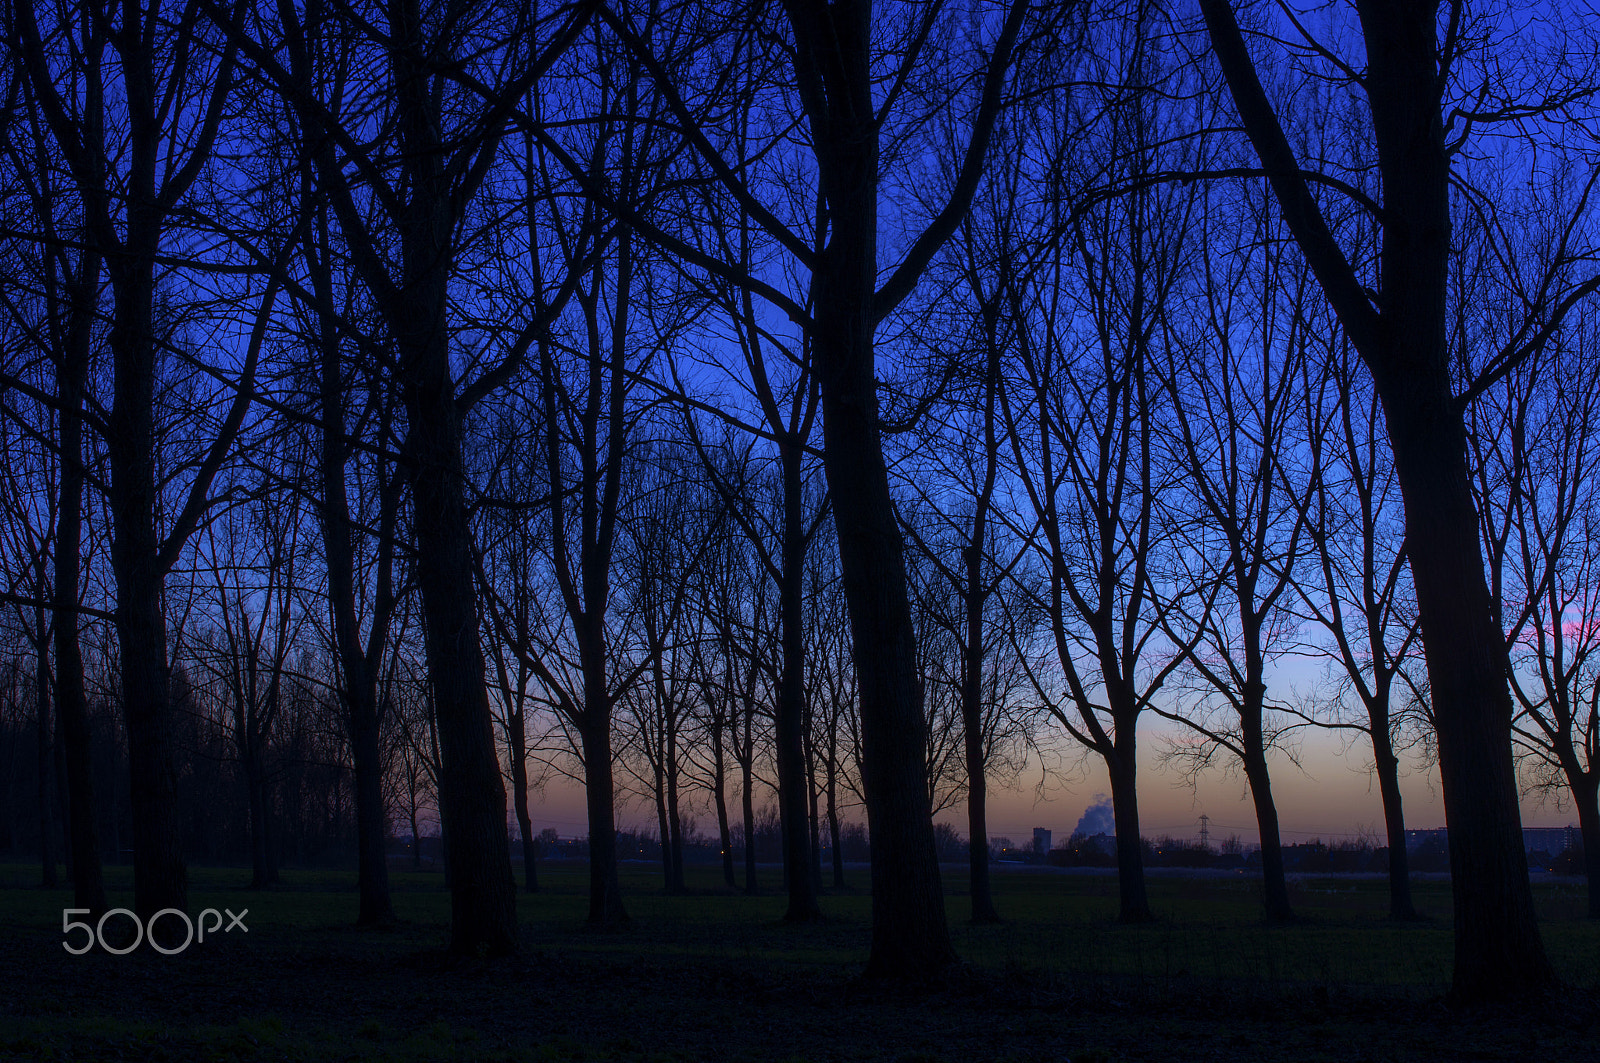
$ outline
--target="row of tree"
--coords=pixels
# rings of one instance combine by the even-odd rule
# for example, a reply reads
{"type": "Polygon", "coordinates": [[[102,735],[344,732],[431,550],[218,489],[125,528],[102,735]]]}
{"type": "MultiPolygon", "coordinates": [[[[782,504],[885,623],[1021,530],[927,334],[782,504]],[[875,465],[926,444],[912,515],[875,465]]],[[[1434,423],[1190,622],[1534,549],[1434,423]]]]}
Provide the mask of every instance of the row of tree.
{"type": "Polygon", "coordinates": [[[1112,784],[1124,919],[1148,919],[1138,834],[1137,729],[1147,712],[1186,729],[1165,753],[1191,771],[1229,762],[1247,778],[1260,828],[1267,914],[1290,918],[1267,755],[1294,728],[1315,723],[1366,732],[1386,811],[1394,915],[1409,916],[1396,749],[1409,720],[1437,760],[1449,822],[1456,923],[1455,993],[1467,1000],[1549,987],[1519,830],[1519,779],[1569,795],[1600,857],[1589,518],[1594,496],[1592,245],[1588,28],[1433,0],[1238,13],[1226,0],[893,5],[795,0],[779,5],[493,4],[412,0],[133,4],[11,2],[5,7],[4,158],[6,601],[30,666],[41,818],[57,759],[77,905],[104,908],[99,811],[114,780],[96,766],[93,705],[115,704],[125,758],[136,911],[186,906],[184,736],[211,719],[246,792],[257,879],[269,880],[281,744],[312,718],[354,793],[362,923],[389,921],[385,835],[430,778],[447,852],[454,951],[511,951],[517,942],[506,780],[530,884],[536,868],[527,793],[543,771],[581,778],[588,799],[591,922],[623,922],[616,849],[618,791],[645,794],[656,808],[669,888],[680,884],[683,810],[707,793],[731,864],[729,794],[740,794],[748,838],[758,774],[776,787],[791,921],[817,918],[819,831],[854,794],[870,822],[873,975],[920,978],[952,964],[931,816],[956,793],[968,808],[974,919],[990,920],[985,779],[1054,732],[1103,759],[1112,784]],[[1323,658],[1329,683],[1313,695],[1268,682],[1288,653],[1323,658]]]}

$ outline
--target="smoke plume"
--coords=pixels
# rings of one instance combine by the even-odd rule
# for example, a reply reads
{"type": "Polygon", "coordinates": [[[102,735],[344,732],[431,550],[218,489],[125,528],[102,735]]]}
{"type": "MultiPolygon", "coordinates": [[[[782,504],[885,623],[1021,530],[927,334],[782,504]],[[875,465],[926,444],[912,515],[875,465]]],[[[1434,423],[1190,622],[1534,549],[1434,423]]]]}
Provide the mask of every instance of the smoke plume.
{"type": "Polygon", "coordinates": [[[1096,794],[1094,801],[1085,811],[1075,827],[1074,833],[1088,837],[1098,834],[1114,835],[1115,829],[1112,803],[1105,794],[1096,794]]]}

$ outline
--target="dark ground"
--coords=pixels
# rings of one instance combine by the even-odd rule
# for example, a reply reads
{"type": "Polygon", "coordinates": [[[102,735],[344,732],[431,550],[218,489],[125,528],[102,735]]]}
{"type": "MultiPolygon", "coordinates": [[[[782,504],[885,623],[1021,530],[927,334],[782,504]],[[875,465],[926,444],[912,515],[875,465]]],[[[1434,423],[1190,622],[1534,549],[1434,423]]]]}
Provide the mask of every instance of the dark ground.
{"type": "MultiPolygon", "coordinates": [[[[1546,943],[1570,990],[1556,999],[1492,1011],[1453,1011],[1444,1004],[1450,950],[1448,886],[1427,882],[1418,888],[1425,924],[1389,924],[1381,880],[1325,878],[1300,882],[1292,893],[1303,919],[1287,928],[1263,925],[1247,878],[1153,878],[1153,901],[1164,920],[1144,927],[1117,926],[1113,877],[1001,871],[995,880],[1003,927],[967,927],[961,878],[947,869],[953,932],[967,967],[942,985],[907,991],[862,983],[868,901],[863,892],[828,896],[821,926],[783,927],[779,896],[749,898],[714,887],[714,869],[692,869],[693,894],[666,898],[647,864],[624,874],[633,927],[607,935],[582,930],[585,877],[581,867],[545,867],[546,891],[518,899],[525,929],[523,954],[512,960],[451,962],[442,955],[448,899],[437,874],[398,874],[395,900],[404,925],[388,932],[354,931],[353,875],[288,871],[285,888],[264,892],[234,888],[249,875],[233,869],[194,869],[191,908],[249,908],[248,932],[219,935],[178,955],[71,956],[61,948],[61,911],[71,896],[30,887],[38,868],[0,864],[0,1060],[555,1060],[950,1061],[1268,1060],[1413,1061],[1516,1060],[1600,1062],[1600,926],[1582,918],[1582,885],[1549,882],[1538,887],[1546,943]]],[[[128,887],[126,869],[112,868],[112,890],[128,887]]]]}

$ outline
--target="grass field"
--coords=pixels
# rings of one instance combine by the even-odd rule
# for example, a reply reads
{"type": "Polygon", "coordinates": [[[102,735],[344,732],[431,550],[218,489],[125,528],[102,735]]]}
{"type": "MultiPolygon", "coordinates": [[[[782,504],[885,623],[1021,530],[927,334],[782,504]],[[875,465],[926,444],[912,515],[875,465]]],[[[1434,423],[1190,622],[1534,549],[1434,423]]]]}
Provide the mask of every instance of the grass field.
{"type": "MultiPolygon", "coordinates": [[[[784,927],[780,896],[747,897],[723,890],[716,869],[692,869],[689,896],[664,896],[654,867],[628,868],[623,880],[633,926],[615,934],[584,930],[585,870],[547,866],[539,895],[520,897],[524,951],[514,959],[462,962],[442,956],[449,900],[438,874],[397,873],[393,882],[401,927],[377,933],[354,930],[353,874],[291,870],[278,890],[246,891],[240,869],[192,869],[191,908],[248,909],[247,931],[216,935],[179,955],[71,956],[62,949],[61,914],[71,895],[36,888],[37,867],[0,864],[0,1058],[31,1060],[755,1060],[1011,1061],[1160,1059],[1600,1061],[1600,926],[1582,917],[1582,886],[1541,883],[1538,893],[1546,945],[1571,991],[1533,1008],[1467,1014],[1444,1007],[1451,948],[1448,885],[1419,883],[1423,924],[1391,924],[1381,879],[1307,879],[1292,887],[1299,923],[1267,927],[1249,878],[1152,878],[1157,924],[1117,926],[1114,877],[1015,871],[996,875],[1001,927],[969,927],[960,874],[946,871],[953,936],[966,966],[942,985],[909,991],[862,983],[870,904],[864,891],[825,896],[823,925],[784,927]]],[[[112,903],[131,904],[129,870],[111,868],[112,903]]]]}

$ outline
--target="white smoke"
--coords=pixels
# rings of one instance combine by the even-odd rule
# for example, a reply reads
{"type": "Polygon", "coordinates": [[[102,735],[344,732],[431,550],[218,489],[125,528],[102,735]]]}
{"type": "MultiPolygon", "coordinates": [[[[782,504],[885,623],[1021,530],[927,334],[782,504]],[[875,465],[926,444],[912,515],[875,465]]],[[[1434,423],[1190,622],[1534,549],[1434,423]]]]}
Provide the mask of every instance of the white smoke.
{"type": "Polygon", "coordinates": [[[1106,794],[1096,794],[1093,803],[1086,809],[1074,830],[1075,834],[1091,837],[1097,834],[1114,835],[1115,829],[1112,803],[1106,794]]]}

